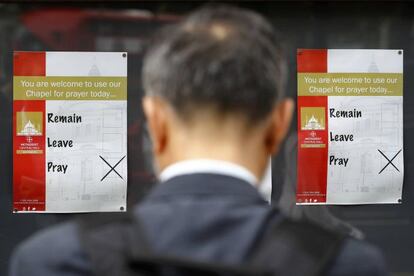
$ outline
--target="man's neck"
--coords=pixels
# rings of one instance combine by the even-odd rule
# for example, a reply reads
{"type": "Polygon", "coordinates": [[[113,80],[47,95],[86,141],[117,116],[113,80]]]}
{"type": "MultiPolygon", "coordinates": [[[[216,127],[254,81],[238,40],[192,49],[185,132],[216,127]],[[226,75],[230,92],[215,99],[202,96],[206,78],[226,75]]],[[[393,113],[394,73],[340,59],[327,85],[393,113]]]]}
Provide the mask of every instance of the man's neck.
{"type": "Polygon", "coordinates": [[[256,179],[261,179],[267,166],[268,156],[261,156],[258,150],[254,151],[242,145],[238,146],[234,146],[234,144],[227,145],[224,143],[218,141],[216,145],[206,144],[198,144],[194,147],[194,143],[187,145],[182,145],[179,147],[172,147],[172,149],[178,149],[173,152],[165,156],[165,158],[159,160],[160,168],[162,170],[171,165],[180,162],[190,160],[200,160],[198,159],[216,160],[231,163],[242,167],[246,169],[254,175],[256,179]]]}
{"type": "Polygon", "coordinates": [[[246,168],[237,164],[231,162],[219,160],[209,159],[191,159],[189,160],[181,161],[173,164],[169,166],[162,171],[159,176],[160,181],[163,182],[167,181],[172,178],[183,175],[203,173],[212,174],[216,174],[229,176],[243,180],[255,186],[259,183],[258,179],[246,168]]]}

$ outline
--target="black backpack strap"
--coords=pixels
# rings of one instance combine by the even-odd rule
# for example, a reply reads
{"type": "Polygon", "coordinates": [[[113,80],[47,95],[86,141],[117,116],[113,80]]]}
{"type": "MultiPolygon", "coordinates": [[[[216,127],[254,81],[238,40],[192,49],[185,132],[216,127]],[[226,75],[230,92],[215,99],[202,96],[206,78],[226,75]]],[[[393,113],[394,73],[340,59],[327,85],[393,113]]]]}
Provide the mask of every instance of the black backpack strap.
{"type": "Polygon", "coordinates": [[[136,275],[142,275],[142,273],[150,273],[147,275],[169,275],[192,276],[196,275],[199,276],[270,276],[274,275],[271,271],[262,268],[246,265],[229,265],[217,263],[197,261],[186,258],[181,258],[172,256],[154,255],[147,255],[149,256],[141,255],[143,256],[138,256],[129,263],[131,270],[137,273],[136,275]]]}
{"type": "Polygon", "coordinates": [[[255,248],[250,255],[251,265],[270,268],[275,275],[285,276],[296,275],[304,275],[313,276],[322,275],[328,266],[331,260],[335,258],[341,247],[345,238],[345,234],[325,229],[309,222],[295,221],[288,219],[283,220],[273,224],[265,234],[256,244],[255,248]]]}

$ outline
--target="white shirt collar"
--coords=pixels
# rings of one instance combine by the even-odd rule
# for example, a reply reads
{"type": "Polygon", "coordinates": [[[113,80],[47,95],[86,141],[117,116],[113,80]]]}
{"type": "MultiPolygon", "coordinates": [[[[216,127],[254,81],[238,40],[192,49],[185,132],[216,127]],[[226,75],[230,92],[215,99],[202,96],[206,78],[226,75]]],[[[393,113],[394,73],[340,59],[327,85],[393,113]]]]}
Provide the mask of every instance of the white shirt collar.
{"type": "Polygon", "coordinates": [[[174,177],[181,175],[193,174],[198,173],[205,173],[218,174],[223,175],[230,176],[241,179],[249,183],[254,186],[256,186],[258,182],[257,178],[249,171],[245,168],[241,166],[234,163],[229,162],[220,160],[206,159],[193,159],[191,160],[181,161],[173,164],[169,166],[162,171],[159,176],[160,181],[164,182],[174,177]]]}

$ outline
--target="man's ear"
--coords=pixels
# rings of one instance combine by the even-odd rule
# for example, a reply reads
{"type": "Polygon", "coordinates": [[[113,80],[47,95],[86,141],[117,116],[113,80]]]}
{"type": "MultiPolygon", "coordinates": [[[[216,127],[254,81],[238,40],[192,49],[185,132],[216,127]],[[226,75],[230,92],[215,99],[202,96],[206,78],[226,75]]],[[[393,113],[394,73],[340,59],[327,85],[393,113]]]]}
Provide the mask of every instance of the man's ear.
{"type": "Polygon", "coordinates": [[[146,117],[148,125],[149,133],[151,137],[153,148],[153,152],[156,156],[160,154],[165,150],[167,139],[167,120],[166,114],[165,105],[159,98],[153,97],[145,96],[142,101],[142,105],[144,113],[146,117]]]}
{"type": "Polygon", "coordinates": [[[277,103],[273,109],[270,120],[270,123],[267,131],[266,140],[267,147],[270,155],[276,154],[278,152],[280,145],[284,139],[288,132],[290,125],[294,109],[294,101],[291,99],[284,99],[277,103]]]}

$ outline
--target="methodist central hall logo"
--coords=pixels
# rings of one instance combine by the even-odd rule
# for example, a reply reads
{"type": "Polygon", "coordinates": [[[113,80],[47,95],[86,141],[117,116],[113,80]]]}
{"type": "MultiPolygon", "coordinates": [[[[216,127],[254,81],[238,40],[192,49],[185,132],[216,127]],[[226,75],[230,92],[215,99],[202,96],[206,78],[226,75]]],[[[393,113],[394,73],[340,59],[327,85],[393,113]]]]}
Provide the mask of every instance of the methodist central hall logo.
{"type": "Polygon", "coordinates": [[[325,130],[325,107],[301,107],[301,130],[325,130]]]}
{"type": "Polygon", "coordinates": [[[41,136],[43,132],[43,113],[41,112],[17,112],[16,122],[17,136],[41,136]]]}

